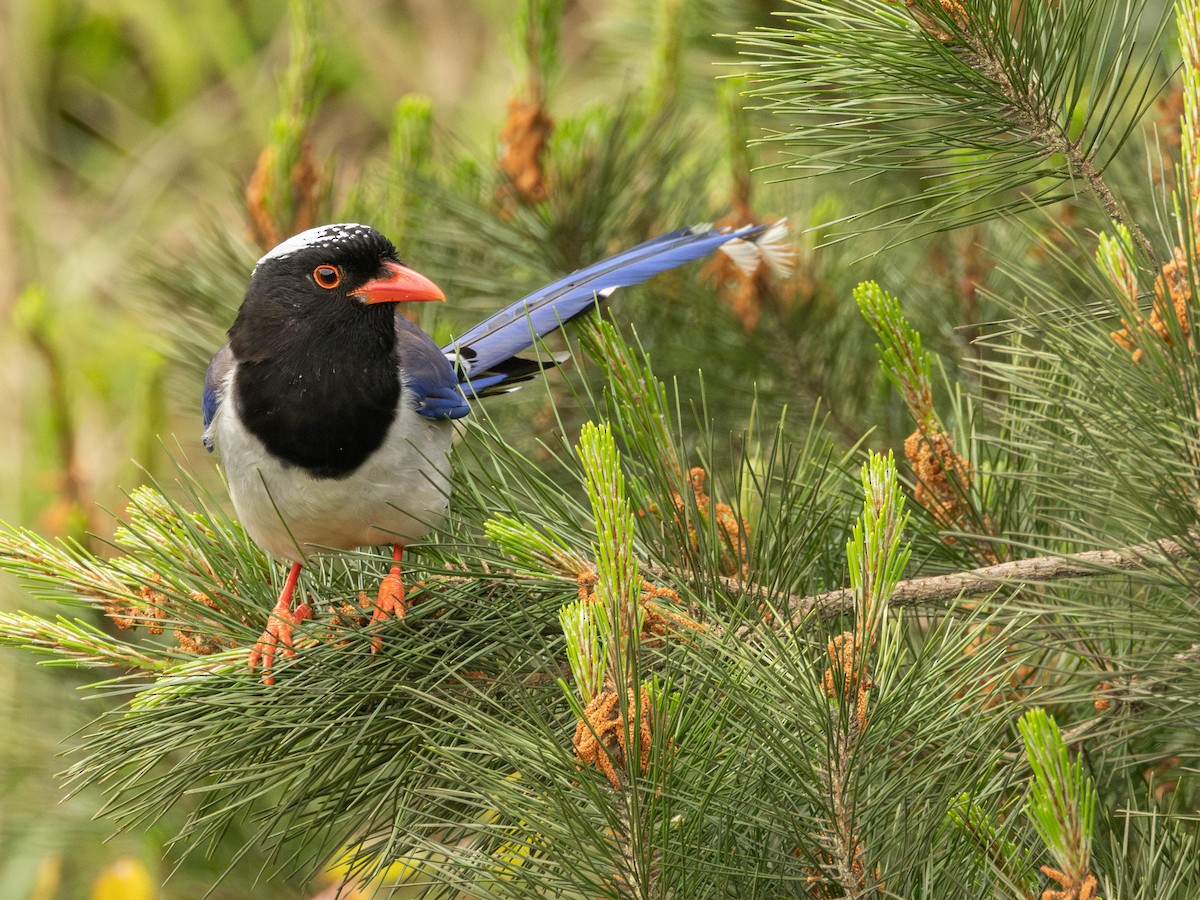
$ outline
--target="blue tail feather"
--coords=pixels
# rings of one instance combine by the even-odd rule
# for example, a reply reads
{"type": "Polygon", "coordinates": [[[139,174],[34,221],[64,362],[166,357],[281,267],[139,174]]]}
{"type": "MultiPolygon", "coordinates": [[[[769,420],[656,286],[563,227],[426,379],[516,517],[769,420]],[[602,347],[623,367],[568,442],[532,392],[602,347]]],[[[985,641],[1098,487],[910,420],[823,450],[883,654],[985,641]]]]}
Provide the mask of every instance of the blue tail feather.
{"type": "Polygon", "coordinates": [[[482,395],[529,376],[529,367],[536,370],[540,365],[527,360],[529,366],[520,368],[520,374],[495,371],[535,342],[586,310],[618,288],[639,284],[660,273],[706,256],[733,238],[751,239],[763,232],[767,226],[748,226],[737,230],[724,231],[707,228],[684,228],[655,238],[571,274],[521,299],[481,322],[443,348],[443,352],[456,364],[460,382],[469,394],[482,395]]]}

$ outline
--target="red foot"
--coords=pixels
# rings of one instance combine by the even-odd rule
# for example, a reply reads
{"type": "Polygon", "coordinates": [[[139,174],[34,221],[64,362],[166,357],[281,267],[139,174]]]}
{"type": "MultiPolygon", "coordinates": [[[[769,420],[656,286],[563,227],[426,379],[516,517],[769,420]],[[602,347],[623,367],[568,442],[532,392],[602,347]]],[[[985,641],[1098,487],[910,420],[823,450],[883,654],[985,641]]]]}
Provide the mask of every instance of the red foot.
{"type": "Polygon", "coordinates": [[[274,685],[273,664],[277,651],[282,658],[294,657],[296,653],[293,642],[294,626],[300,622],[313,618],[312,610],[305,602],[292,611],[273,610],[266,628],[252,649],[248,661],[251,668],[258,668],[261,664],[263,685],[274,685]]]}
{"type": "MultiPolygon", "coordinates": [[[[376,624],[393,616],[400,618],[407,614],[406,592],[401,575],[401,561],[403,549],[400,545],[394,545],[393,550],[394,562],[387,576],[382,580],[377,597],[373,605],[374,609],[371,624],[376,624]]],[[[382,638],[377,635],[372,638],[372,653],[378,653],[382,645],[382,638]]]]}
{"type": "Polygon", "coordinates": [[[293,637],[295,624],[312,618],[312,609],[304,602],[293,611],[291,605],[301,566],[298,562],[293,564],[282,592],[269,617],[267,626],[249,654],[248,662],[251,669],[262,667],[262,680],[265,685],[274,685],[273,665],[277,651],[284,658],[295,656],[293,637]]]}

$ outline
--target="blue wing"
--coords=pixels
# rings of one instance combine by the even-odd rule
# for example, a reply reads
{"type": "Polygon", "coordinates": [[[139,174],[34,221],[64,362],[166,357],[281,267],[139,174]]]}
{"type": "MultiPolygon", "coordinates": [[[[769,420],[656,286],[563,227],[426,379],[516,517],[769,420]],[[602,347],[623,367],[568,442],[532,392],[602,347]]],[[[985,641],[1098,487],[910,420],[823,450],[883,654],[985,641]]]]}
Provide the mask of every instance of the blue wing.
{"type": "Polygon", "coordinates": [[[407,388],[415,393],[419,398],[416,411],[424,417],[434,419],[459,419],[469,414],[470,407],[457,383],[450,387],[429,385],[411,377],[406,384],[407,388]]]}
{"type": "Polygon", "coordinates": [[[481,396],[509,389],[512,384],[526,379],[552,363],[520,359],[515,355],[530,346],[617,289],[642,283],[657,274],[704,257],[732,239],[754,239],[769,227],[762,225],[730,230],[718,230],[703,226],[682,229],[665,234],[566,276],[516,302],[488,318],[441,349],[447,358],[456,364],[457,377],[467,395],[481,396]]]}
{"type": "Polygon", "coordinates": [[[458,380],[446,357],[421,329],[397,312],[395,319],[397,354],[400,361],[403,391],[415,404],[417,413],[429,419],[459,419],[470,413],[470,407],[459,385],[458,380]]]}
{"type": "Polygon", "coordinates": [[[223,397],[228,374],[234,363],[231,347],[227,343],[213,356],[206,371],[202,397],[202,411],[204,428],[203,441],[205,448],[211,453],[214,448],[214,438],[211,430],[211,426],[223,397]]]}

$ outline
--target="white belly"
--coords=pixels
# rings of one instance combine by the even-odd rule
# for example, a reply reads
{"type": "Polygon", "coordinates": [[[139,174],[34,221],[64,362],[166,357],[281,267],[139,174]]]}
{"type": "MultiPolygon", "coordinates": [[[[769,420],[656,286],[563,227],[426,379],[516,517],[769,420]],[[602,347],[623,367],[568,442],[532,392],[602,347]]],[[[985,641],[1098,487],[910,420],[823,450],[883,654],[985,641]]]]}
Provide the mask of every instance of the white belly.
{"type": "Polygon", "coordinates": [[[451,421],[427,419],[403,405],[382,445],[358,470],[340,479],[316,478],[296,466],[285,466],[271,457],[259,440],[247,431],[233,414],[231,398],[219,408],[214,426],[234,508],[251,538],[269,554],[297,561],[326,548],[350,549],[355,547],[415,541],[442,522],[448,506],[450,465],[448,457],[456,430],[451,421]]]}

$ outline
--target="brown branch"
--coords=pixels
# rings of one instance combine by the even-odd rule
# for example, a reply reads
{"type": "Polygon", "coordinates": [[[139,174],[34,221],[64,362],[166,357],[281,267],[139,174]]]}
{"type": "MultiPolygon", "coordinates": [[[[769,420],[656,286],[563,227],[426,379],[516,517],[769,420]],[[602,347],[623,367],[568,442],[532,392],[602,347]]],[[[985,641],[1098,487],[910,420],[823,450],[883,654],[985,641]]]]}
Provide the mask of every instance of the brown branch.
{"type": "MultiPolygon", "coordinates": [[[[1012,561],[961,572],[910,579],[899,582],[888,603],[892,607],[944,603],[963,597],[980,595],[1016,585],[1109,575],[1118,572],[1144,569],[1187,557],[1197,546],[1170,539],[1161,539],[1117,549],[1088,551],[1060,556],[1043,556],[1012,561]]],[[[842,588],[809,596],[787,595],[786,602],[789,624],[795,625],[814,612],[826,617],[851,613],[855,609],[852,589],[842,588]]],[[[732,595],[771,598],[767,588],[730,577],[721,579],[723,587],[732,595]]],[[[1191,541],[1200,535],[1189,535],[1191,541]]]]}

